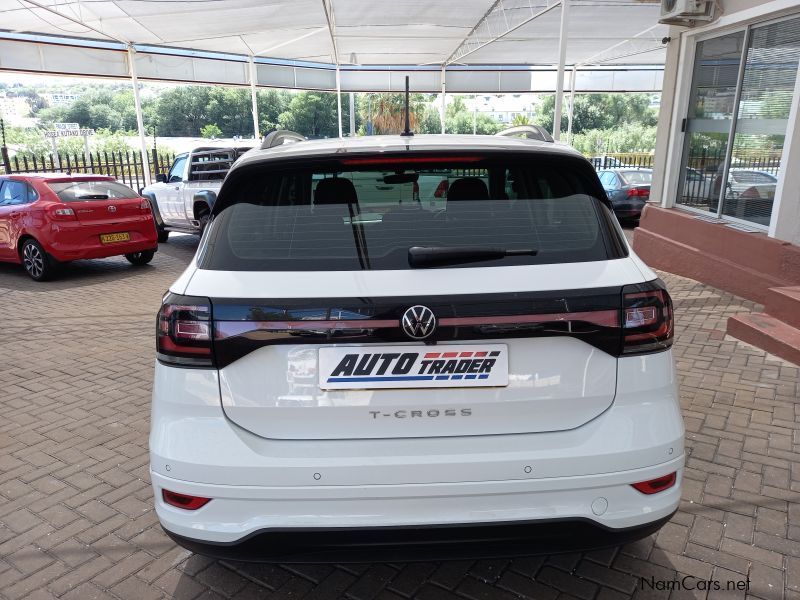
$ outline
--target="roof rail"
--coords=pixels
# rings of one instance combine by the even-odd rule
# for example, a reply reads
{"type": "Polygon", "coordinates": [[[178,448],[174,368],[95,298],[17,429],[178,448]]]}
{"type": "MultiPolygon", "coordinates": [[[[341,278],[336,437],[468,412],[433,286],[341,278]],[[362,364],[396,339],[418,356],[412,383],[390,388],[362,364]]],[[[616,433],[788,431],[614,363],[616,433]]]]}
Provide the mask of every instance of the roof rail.
{"type": "Polygon", "coordinates": [[[513,137],[518,137],[528,139],[533,139],[545,142],[554,143],[554,139],[551,135],[545,128],[538,125],[521,125],[506,129],[497,133],[498,136],[513,137]]]}
{"type": "Polygon", "coordinates": [[[307,138],[298,133],[287,130],[276,130],[267,134],[264,138],[260,147],[262,149],[267,149],[288,143],[294,143],[306,140],[307,138]]]}

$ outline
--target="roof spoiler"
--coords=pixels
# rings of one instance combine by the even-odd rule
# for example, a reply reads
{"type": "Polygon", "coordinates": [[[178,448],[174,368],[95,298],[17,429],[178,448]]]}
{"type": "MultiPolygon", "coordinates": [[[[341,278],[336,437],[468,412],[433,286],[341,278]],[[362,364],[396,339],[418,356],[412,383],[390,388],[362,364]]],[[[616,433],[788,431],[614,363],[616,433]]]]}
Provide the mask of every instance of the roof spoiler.
{"type": "Polygon", "coordinates": [[[307,140],[307,138],[298,133],[287,130],[276,130],[267,134],[264,138],[260,147],[262,149],[268,149],[288,143],[295,143],[307,140]]]}
{"type": "Polygon", "coordinates": [[[517,137],[528,139],[533,139],[554,144],[554,140],[551,135],[545,128],[538,125],[521,125],[506,129],[497,133],[496,136],[517,137]]]}

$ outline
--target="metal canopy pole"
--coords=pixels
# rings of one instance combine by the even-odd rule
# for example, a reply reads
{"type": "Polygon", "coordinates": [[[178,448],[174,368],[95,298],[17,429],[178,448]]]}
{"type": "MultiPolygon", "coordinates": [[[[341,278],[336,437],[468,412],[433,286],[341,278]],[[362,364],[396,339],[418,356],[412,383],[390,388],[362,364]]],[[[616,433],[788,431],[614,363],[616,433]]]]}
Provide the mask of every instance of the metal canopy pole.
{"type": "Polygon", "coordinates": [[[355,125],[355,99],[354,92],[349,92],[349,109],[350,113],[349,117],[350,125],[350,136],[354,138],[356,134],[355,125]]]}
{"type": "Polygon", "coordinates": [[[561,5],[561,15],[559,41],[559,53],[557,75],[554,117],[552,137],[557,141],[560,139],[561,127],[561,120],[564,88],[563,84],[565,63],[567,46],[567,29],[569,8],[570,0],[562,0],[561,5]]]}
{"type": "Polygon", "coordinates": [[[572,144],[572,135],[574,111],[576,79],[576,66],[573,65],[571,74],[570,93],[570,100],[568,116],[567,143],[572,144]]]}
{"type": "Polygon", "coordinates": [[[257,72],[253,56],[249,56],[249,73],[251,94],[252,110],[254,133],[254,138],[257,142],[260,138],[260,134],[259,119],[257,101],[257,72]]]}
{"type": "Polygon", "coordinates": [[[445,134],[446,101],[446,68],[443,64],[441,71],[441,113],[440,117],[441,119],[441,133],[445,134]]]}
{"type": "Polygon", "coordinates": [[[341,93],[341,81],[340,64],[338,50],[336,42],[335,23],[332,6],[332,0],[322,0],[323,9],[325,14],[331,41],[333,59],[334,59],[336,67],[335,75],[336,76],[337,112],[338,130],[339,138],[343,138],[342,116],[341,93]]]}
{"type": "Polygon", "coordinates": [[[149,186],[151,182],[150,165],[147,148],[145,131],[143,122],[143,118],[135,60],[135,50],[132,45],[128,45],[128,62],[129,72],[133,87],[135,109],[137,125],[140,141],[140,147],[142,156],[143,174],[145,186],[149,186]]]}
{"type": "Polygon", "coordinates": [[[342,111],[341,94],[341,83],[340,68],[338,64],[336,66],[336,83],[337,105],[337,110],[338,132],[339,138],[343,137],[342,111]]]}

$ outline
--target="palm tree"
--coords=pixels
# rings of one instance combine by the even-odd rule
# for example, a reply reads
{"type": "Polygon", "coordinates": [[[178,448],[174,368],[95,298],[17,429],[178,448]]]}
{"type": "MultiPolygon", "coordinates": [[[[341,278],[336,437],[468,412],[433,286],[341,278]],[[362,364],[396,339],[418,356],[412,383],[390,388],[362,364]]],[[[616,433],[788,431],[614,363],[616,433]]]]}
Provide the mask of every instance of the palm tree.
{"type": "Polygon", "coordinates": [[[512,125],[515,126],[530,125],[531,121],[527,114],[521,113],[515,116],[512,121],[512,125]]]}
{"type": "MultiPolygon", "coordinates": [[[[360,107],[363,121],[372,123],[374,134],[393,134],[401,133],[405,126],[405,101],[404,94],[397,94],[382,93],[378,94],[370,94],[370,102],[361,102],[360,107]]],[[[425,97],[421,94],[410,94],[410,126],[412,131],[416,129],[425,109],[425,97]]]]}

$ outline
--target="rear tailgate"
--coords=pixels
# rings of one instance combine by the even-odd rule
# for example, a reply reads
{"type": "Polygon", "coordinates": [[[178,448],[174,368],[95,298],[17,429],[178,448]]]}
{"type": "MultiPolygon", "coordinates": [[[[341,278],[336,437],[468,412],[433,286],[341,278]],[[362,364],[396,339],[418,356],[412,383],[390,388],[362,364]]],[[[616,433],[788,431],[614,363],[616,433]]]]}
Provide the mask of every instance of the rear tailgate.
{"type": "Polygon", "coordinates": [[[316,273],[315,288],[337,291],[337,298],[304,299],[266,298],[267,292],[297,288],[291,273],[229,273],[198,270],[185,293],[212,298],[216,356],[221,381],[221,401],[227,416],[240,427],[264,437],[286,439],[324,439],[478,435],[553,431],[575,428],[603,413],[614,400],[616,377],[619,308],[620,286],[643,279],[630,258],[607,262],[468,270],[479,279],[490,270],[493,277],[485,280],[484,295],[464,294],[472,287],[464,269],[415,272],[420,293],[412,298],[401,294],[403,274],[384,272],[358,273],[316,273]],[[401,313],[414,304],[428,305],[439,319],[437,344],[410,341],[401,331],[401,313]],[[559,280],[575,285],[593,283],[595,287],[551,292],[545,287],[559,269],[559,280]],[[243,300],[236,295],[246,289],[263,291],[262,299],[243,300]],[[519,279],[531,282],[528,292],[507,292],[519,279]],[[398,366],[402,356],[416,355],[410,370],[398,366]],[[366,298],[358,292],[365,287],[383,292],[382,296],[366,298]],[[490,377],[479,379],[495,351],[490,377]],[[454,291],[446,296],[430,294],[443,288],[454,291]],[[227,290],[231,297],[219,298],[218,290],[227,290]],[[417,380],[420,372],[433,378],[417,380]]]}
{"type": "Polygon", "coordinates": [[[48,185],[65,205],[73,209],[77,219],[83,224],[102,225],[115,225],[134,218],[140,219],[142,215],[142,198],[130,188],[118,182],[105,178],[92,179],[82,178],[48,182],[48,185]]]}

